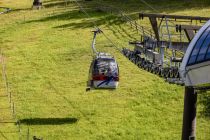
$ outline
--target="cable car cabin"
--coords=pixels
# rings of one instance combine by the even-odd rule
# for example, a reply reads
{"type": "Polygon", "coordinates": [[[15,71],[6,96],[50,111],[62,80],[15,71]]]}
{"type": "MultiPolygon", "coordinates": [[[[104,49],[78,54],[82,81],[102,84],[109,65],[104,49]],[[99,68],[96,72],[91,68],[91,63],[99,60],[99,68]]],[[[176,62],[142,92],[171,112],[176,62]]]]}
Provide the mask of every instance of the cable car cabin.
{"type": "Polygon", "coordinates": [[[93,88],[108,88],[113,89],[117,88],[119,80],[119,70],[118,65],[115,59],[110,55],[106,53],[98,53],[98,54],[94,60],[92,61],[90,69],[90,76],[91,84],[93,88]]]}
{"type": "Polygon", "coordinates": [[[199,31],[195,36],[191,42],[187,50],[180,68],[180,74],[185,81],[185,85],[188,86],[190,86],[196,88],[202,88],[206,89],[207,87],[209,90],[210,86],[210,19],[199,31]]]}

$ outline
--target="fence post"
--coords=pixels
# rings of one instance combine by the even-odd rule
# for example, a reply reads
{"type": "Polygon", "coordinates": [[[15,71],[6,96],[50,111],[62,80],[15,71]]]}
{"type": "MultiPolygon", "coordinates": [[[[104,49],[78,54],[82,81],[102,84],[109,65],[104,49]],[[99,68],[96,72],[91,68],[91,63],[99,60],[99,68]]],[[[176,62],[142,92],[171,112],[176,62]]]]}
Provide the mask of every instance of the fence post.
{"type": "Polygon", "coordinates": [[[29,140],[30,135],[29,137],[30,134],[29,133],[29,128],[28,126],[27,135],[27,140],[29,140]]]}
{"type": "Polygon", "coordinates": [[[19,140],[21,140],[21,132],[20,121],[17,121],[18,129],[19,136],[19,140]]]}
{"type": "Polygon", "coordinates": [[[13,118],[15,118],[15,109],[14,102],[12,102],[12,110],[13,118]]]}
{"type": "Polygon", "coordinates": [[[65,10],[67,6],[67,0],[65,0],[65,10]]]}
{"type": "Polygon", "coordinates": [[[137,22],[135,20],[135,23],[137,34],[138,32],[137,22]]]}
{"type": "Polygon", "coordinates": [[[132,29],[132,22],[129,20],[128,20],[130,24],[130,25],[132,29]]]}
{"type": "Polygon", "coordinates": [[[144,27],[142,25],[143,37],[144,39],[145,34],[144,27]]]}
{"type": "Polygon", "coordinates": [[[9,92],[9,101],[11,104],[11,92],[9,92]]]}

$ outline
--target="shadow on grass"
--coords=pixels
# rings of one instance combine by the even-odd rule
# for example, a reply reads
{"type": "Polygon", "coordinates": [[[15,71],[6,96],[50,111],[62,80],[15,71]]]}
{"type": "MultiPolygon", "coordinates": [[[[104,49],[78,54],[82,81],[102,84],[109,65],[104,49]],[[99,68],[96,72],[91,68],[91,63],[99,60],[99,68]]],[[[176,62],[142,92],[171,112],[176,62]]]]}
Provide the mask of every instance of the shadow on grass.
{"type": "Polygon", "coordinates": [[[11,13],[12,12],[16,12],[23,11],[28,11],[33,9],[31,8],[24,8],[22,9],[12,9],[11,13]]]}
{"type": "Polygon", "coordinates": [[[75,123],[79,120],[76,118],[31,118],[29,119],[25,119],[19,120],[20,125],[21,124],[32,125],[56,125],[71,124],[75,123]]]}
{"type": "MultiPolygon", "coordinates": [[[[102,16],[104,17],[99,17],[95,20],[94,21],[93,23],[93,20],[92,19],[88,20],[90,19],[85,19],[80,22],[76,23],[75,21],[75,23],[71,23],[65,24],[59,26],[53,27],[56,28],[67,28],[76,29],[87,28],[94,27],[94,22],[98,25],[97,26],[105,25],[108,17],[106,16],[102,16]]],[[[111,25],[110,23],[109,25],[111,25]]]]}
{"type": "Polygon", "coordinates": [[[102,2],[109,5],[118,5],[118,7],[122,7],[126,12],[126,9],[130,9],[127,11],[132,12],[138,12],[146,10],[148,10],[152,12],[164,12],[168,13],[186,10],[192,8],[198,9],[198,10],[205,7],[209,7],[210,5],[210,1],[208,0],[200,0],[202,1],[194,0],[156,0],[147,0],[144,2],[140,0],[116,0],[114,1],[108,0],[102,2]]]}
{"type": "Polygon", "coordinates": [[[46,17],[36,20],[31,20],[24,23],[42,22],[45,22],[57,20],[66,20],[70,21],[77,20],[81,20],[78,22],[72,22],[65,24],[53,27],[56,28],[72,28],[70,29],[86,28],[93,27],[94,25],[93,20],[97,25],[98,26],[108,24],[108,20],[109,21],[109,25],[113,25],[114,24],[119,25],[124,23],[116,19],[116,16],[110,15],[103,12],[100,12],[96,10],[89,10],[89,12],[88,12],[91,18],[91,19],[86,16],[85,14],[80,11],[76,10],[71,10],[73,11],[68,11],[61,13],[46,17]],[[110,22],[111,21],[113,22],[110,22]]]}
{"type": "Polygon", "coordinates": [[[80,3],[80,4],[85,3],[85,5],[87,5],[87,1],[77,0],[46,0],[48,1],[43,1],[43,5],[45,8],[49,8],[59,6],[64,6],[65,8],[65,6],[69,7],[69,4],[73,4],[77,5],[76,2],[76,1],[80,3]]]}
{"type": "MultiPolygon", "coordinates": [[[[49,16],[36,20],[32,20],[25,22],[27,23],[40,22],[44,22],[58,20],[72,20],[83,19],[88,18],[85,14],[78,10],[72,10],[70,11],[63,12],[61,13],[57,13],[59,14],[55,13],[54,15],[49,16]]],[[[91,10],[90,12],[89,10],[89,16],[90,14],[91,18],[97,18],[95,19],[102,18],[104,16],[106,16],[106,14],[101,12],[95,12],[95,10],[91,10]]]]}
{"type": "Polygon", "coordinates": [[[60,6],[64,7],[71,3],[74,3],[71,1],[65,1],[67,2],[63,1],[58,1],[56,2],[51,2],[43,3],[43,5],[45,8],[49,8],[53,7],[60,6]]]}
{"type": "Polygon", "coordinates": [[[204,106],[202,112],[201,110],[201,114],[207,116],[205,117],[210,117],[210,92],[206,93],[204,93],[200,95],[199,102],[199,104],[202,104],[204,106]]]}

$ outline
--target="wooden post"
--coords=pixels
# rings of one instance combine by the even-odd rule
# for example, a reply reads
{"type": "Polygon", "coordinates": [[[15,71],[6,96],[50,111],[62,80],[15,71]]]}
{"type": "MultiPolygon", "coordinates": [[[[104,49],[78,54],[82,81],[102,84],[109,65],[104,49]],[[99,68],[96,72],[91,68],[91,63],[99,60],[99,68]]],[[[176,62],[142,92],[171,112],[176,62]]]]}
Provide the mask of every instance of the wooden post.
{"type": "Polygon", "coordinates": [[[14,101],[12,104],[12,110],[13,116],[15,119],[15,112],[14,101]]]}
{"type": "Polygon", "coordinates": [[[30,133],[29,135],[29,129],[28,127],[27,134],[27,140],[29,140],[30,135],[29,137],[30,133]]]}
{"type": "Polygon", "coordinates": [[[135,25],[137,33],[138,33],[138,29],[137,22],[135,20],[135,25]]]}
{"type": "Polygon", "coordinates": [[[18,129],[19,136],[19,140],[21,140],[21,130],[20,121],[17,121],[18,129]]]}
{"type": "Polygon", "coordinates": [[[185,87],[185,91],[184,104],[184,110],[183,121],[182,136],[182,140],[195,140],[196,134],[196,106],[197,98],[197,94],[194,90],[194,88],[190,87],[185,87]]]}
{"type": "Polygon", "coordinates": [[[9,93],[9,101],[11,104],[11,90],[9,93]]]}

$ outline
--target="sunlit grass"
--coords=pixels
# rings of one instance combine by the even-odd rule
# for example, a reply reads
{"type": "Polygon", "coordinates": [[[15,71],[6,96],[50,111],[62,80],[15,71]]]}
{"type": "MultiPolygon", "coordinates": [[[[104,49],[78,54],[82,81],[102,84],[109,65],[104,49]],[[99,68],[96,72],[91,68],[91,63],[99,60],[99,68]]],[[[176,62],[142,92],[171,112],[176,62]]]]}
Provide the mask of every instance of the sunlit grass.
{"type": "MultiPolygon", "coordinates": [[[[41,10],[30,10],[31,5],[31,1],[22,1],[18,0],[14,2],[3,2],[4,5],[19,10],[0,16],[0,37],[1,47],[6,58],[7,69],[8,77],[15,105],[16,115],[18,120],[23,120],[30,123],[25,123],[21,124],[21,138],[25,140],[29,127],[31,137],[35,135],[48,140],[83,139],[180,139],[181,135],[183,104],[183,87],[169,84],[159,77],[138,68],[123,56],[105,39],[103,35],[99,35],[97,39],[97,44],[107,44],[98,46],[98,50],[108,52],[115,56],[119,64],[120,72],[120,82],[118,90],[95,90],[88,92],[85,91],[89,68],[90,63],[92,59],[90,46],[92,39],[92,23],[83,13],[79,12],[78,7],[73,3],[69,3],[66,8],[61,1],[44,1],[45,8],[41,10]],[[77,119],[77,121],[60,124],[59,122],[77,119]],[[39,120],[47,123],[36,123],[39,120]]],[[[119,47],[128,47],[128,41],[138,39],[139,35],[127,24],[120,21],[115,16],[90,10],[90,15],[103,30],[119,47]]],[[[201,116],[198,117],[203,120],[197,126],[208,126],[209,120],[201,116]]],[[[8,126],[8,131],[15,129],[8,126]]],[[[12,135],[14,140],[19,138],[12,135]]],[[[5,104],[9,101],[4,100],[5,104]]],[[[93,3],[87,3],[89,6],[93,3]]],[[[5,133],[6,136],[11,136],[5,133]]],[[[128,4],[127,8],[130,8],[128,4]]]]}

